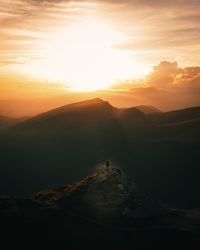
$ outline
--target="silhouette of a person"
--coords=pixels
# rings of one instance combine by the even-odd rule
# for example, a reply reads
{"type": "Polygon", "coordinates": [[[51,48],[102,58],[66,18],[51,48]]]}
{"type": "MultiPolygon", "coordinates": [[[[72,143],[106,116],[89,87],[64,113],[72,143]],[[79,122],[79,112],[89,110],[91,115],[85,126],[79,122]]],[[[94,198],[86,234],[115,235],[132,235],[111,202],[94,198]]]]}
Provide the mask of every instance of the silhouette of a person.
{"type": "Polygon", "coordinates": [[[105,164],[106,167],[108,168],[110,166],[110,162],[107,160],[105,164]]]}

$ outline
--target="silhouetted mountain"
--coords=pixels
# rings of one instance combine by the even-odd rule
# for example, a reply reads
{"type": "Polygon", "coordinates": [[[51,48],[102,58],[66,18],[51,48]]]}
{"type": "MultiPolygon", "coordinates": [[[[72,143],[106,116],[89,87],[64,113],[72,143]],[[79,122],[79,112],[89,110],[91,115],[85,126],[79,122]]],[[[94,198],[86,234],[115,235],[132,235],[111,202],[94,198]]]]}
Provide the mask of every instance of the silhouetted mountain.
{"type": "MultiPolygon", "coordinates": [[[[61,129],[69,129],[74,126],[80,125],[79,122],[81,122],[80,130],[82,126],[92,126],[95,124],[106,122],[106,120],[110,120],[115,119],[115,109],[108,103],[97,98],[98,99],[94,99],[64,106],[54,109],[50,111],[34,117],[28,120],[23,123],[19,124],[16,127],[17,130],[22,132],[30,132],[30,131],[38,133],[46,133],[49,131],[52,133],[57,133],[61,129]]],[[[67,132],[66,130],[61,132],[67,132]]]]}
{"type": "Polygon", "coordinates": [[[141,191],[152,193],[168,203],[180,206],[193,197],[197,197],[200,186],[198,177],[200,160],[199,158],[200,140],[199,126],[200,114],[198,107],[164,113],[145,114],[136,108],[119,109],[112,106],[106,101],[97,98],[90,100],[64,106],[39,115],[17,124],[1,132],[0,141],[1,166],[0,173],[0,189],[3,194],[29,195],[46,187],[59,185],[76,181],[93,172],[93,166],[108,159],[124,167],[130,176],[134,176],[136,182],[141,191]]]}
{"type": "MultiPolygon", "coordinates": [[[[89,131],[91,127],[95,126],[95,129],[99,130],[96,128],[102,126],[109,122],[115,121],[121,118],[129,118],[135,121],[140,120],[145,118],[144,114],[136,108],[120,109],[115,108],[109,104],[109,103],[98,98],[80,102],[60,107],[41,114],[30,119],[24,122],[19,124],[14,128],[12,128],[12,131],[20,132],[24,133],[26,132],[46,133],[50,131],[52,133],[57,133],[61,129],[69,129],[81,124],[80,128],[77,128],[77,131],[82,129],[83,126],[86,126],[89,131]]],[[[68,132],[66,131],[62,131],[63,133],[68,132]]]]}

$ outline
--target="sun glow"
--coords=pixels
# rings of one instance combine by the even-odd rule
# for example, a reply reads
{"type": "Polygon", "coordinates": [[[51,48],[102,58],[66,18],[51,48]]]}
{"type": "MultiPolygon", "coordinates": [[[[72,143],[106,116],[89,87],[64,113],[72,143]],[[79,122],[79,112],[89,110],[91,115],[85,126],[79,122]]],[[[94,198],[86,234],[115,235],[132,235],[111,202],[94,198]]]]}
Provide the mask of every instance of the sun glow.
{"type": "Polygon", "coordinates": [[[133,60],[128,52],[127,52],[114,48],[115,45],[121,43],[127,39],[122,33],[116,32],[112,29],[112,26],[99,20],[88,19],[84,19],[60,30],[53,35],[41,42],[39,46],[41,51],[41,59],[31,63],[27,67],[28,71],[34,75],[50,81],[58,81],[65,82],[67,88],[73,91],[90,91],[107,88],[117,81],[134,77],[144,74],[145,70],[144,66],[133,60]]]}

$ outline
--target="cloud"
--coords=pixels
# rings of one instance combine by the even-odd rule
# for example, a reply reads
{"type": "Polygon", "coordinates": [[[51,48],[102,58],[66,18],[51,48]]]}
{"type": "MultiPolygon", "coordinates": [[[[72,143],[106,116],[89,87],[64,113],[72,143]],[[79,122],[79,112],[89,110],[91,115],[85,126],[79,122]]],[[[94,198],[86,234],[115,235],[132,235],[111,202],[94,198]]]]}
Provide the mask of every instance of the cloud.
{"type": "Polygon", "coordinates": [[[163,89],[173,88],[186,87],[186,86],[190,87],[194,87],[195,84],[199,85],[199,89],[200,87],[200,68],[199,66],[191,67],[179,68],[177,62],[173,62],[163,61],[158,64],[160,65],[154,66],[153,71],[149,76],[147,81],[148,85],[163,89]]]}
{"type": "MultiPolygon", "coordinates": [[[[66,0],[1,0],[0,5],[0,34],[1,38],[0,53],[6,53],[4,49],[4,43],[10,52],[14,46],[19,51],[17,55],[12,54],[12,57],[17,57],[24,52],[18,43],[12,44],[16,37],[16,33],[21,33],[22,31],[40,33],[40,39],[37,34],[28,36],[34,39],[37,37],[40,40],[44,38],[45,34],[49,34],[62,26],[66,26],[76,19],[81,18],[81,14],[92,11],[107,21],[111,23],[114,29],[124,34],[128,38],[115,48],[122,50],[128,50],[128,53],[132,54],[135,60],[143,63],[144,62],[152,65],[164,59],[173,60],[180,56],[182,64],[196,64],[200,59],[200,54],[195,52],[200,50],[199,38],[200,40],[199,23],[199,18],[200,4],[199,0],[193,0],[189,1],[183,0],[171,0],[167,1],[161,0],[88,0],[78,0],[74,1],[66,0]],[[7,37],[8,32],[12,38],[7,37]]],[[[27,39],[21,37],[21,41],[24,45],[26,51],[27,39]]],[[[33,46],[29,44],[29,51],[33,50],[33,46]]],[[[6,56],[10,59],[10,54],[6,56]]]]}
{"type": "Polygon", "coordinates": [[[131,84],[131,81],[123,83],[123,82],[115,86],[115,93],[107,97],[109,100],[120,103],[120,105],[127,104],[128,102],[129,106],[144,105],[152,105],[164,111],[184,108],[194,106],[200,106],[200,66],[188,67],[183,68],[179,67],[177,62],[163,61],[158,64],[159,65],[154,66],[152,71],[147,78],[142,81],[138,82],[133,81],[131,84]]]}
{"type": "Polygon", "coordinates": [[[70,24],[75,21],[81,21],[85,13],[94,13],[94,17],[99,16],[106,22],[111,23],[114,30],[118,31],[123,34],[127,39],[120,44],[116,45],[115,48],[127,53],[137,62],[151,66],[161,61],[153,70],[145,82],[148,86],[137,87],[131,82],[126,82],[126,86],[120,84],[120,89],[126,89],[125,92],[118,90],[112,94],[112,99],[110,92],[106,94],[106,98],[115,100],[114,104],[121,100],[119,104],[128,103],[128,105],[151,104],[163,109],[170,109],[196,105],[200,105],[200,67],[181,67],[174,61],[178,60],[181,65],[197,65],[200,60],[200,31],[199,24],[200,0],[124,0],[78,0],[74,1],[66,0],[0,0],[0,52],[1,56],[0,63],[1,68],[6,65],[19,64],[27,64],[31,61],[41,57],[40,52],[38,48],[41,41],[50,41],[49,37],[62,27],[66,28],[70,24]]]}
{"type": "Polygon", "coordinates": [[[200,1],[176,1],[178,0],[170,1],[156,1],[146,0],[136,1],[110,1],[116,6],[118,2],[122,4],[118,11],[118,19],[121,15],[120,21],[121,20],[123,28],[127,33],[130,38],[117,46],[120,49],[128,50],[134,54],[134,50],[138,52],[138,55],[133,55],[136,60],[144,61],[152,64],[152,65],[164,59],[172,61],[179,57],[181,58],[180,62],[183,64],[197,64],[200,59],[200,56],[195,52],[200,50],[200,45],[198,42],[200,38],[199,25],[199,21],[200,1]]]}
{"type": "MultiPolygon", "coordinates": [[[[14,62],[13,58],[21,58],[40,57],[40,49],[35,49],[40,47],[40,41],[47,39],[50,34],[60,27],[64,25],[66,27],[75,16],[78,16],[78,11],[70,1],[48,1],[26,0],[2,0],[0,3],[0,35],[1,39],[0,48],[0,52],[1,56],[0,61],[0,65],[3,66],[9,65],[14,62]]],[[[27,58],[26,60],[22,60],[28,62],[27,58]]],[[[18,60],[15,62],[18,63],[18,60]]]]}
{"type": "Polygon", "coordinates": [[[178,67],[178,63],[176,62],[172,62],[162,61],[158,66],[154,66],[153,71],[150,75],[148,79],[148,83],[149,85],[158,87],[162,88],[166,88],[171,87],[176,79],[176,77],[181,71],[178,67]]]}

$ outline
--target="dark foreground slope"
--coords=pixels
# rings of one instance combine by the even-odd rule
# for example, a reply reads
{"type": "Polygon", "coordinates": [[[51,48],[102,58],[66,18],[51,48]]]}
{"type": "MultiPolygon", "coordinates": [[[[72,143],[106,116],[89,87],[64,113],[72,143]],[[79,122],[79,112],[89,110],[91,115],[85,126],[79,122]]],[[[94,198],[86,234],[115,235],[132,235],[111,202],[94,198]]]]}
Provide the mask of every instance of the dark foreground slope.
{"type": "Polygon", "coordinates": [[[179,206],[190,207],[191,199],[195,205],[200,201],[199,196],[200,185],[199,180],[199,170],[200,160],[199,156],[200,146],[200,107],[165,113],[159,112],[151,114],[145,114],[136,108],[118,109],[112,106],[107,102],[98,98],[61,107],[19,123],[0,134],[0,155],[1,159],[0,180],[0,192],[5,194],[28,195],[47,187],[60,185],[76,181],[94,171],[93,166],[108,159],[123,167],[135,180],[140,189],[146,192],[151,192],[168,203],[179,206]]]}
{"type": "Polygon", "coordinates": [[[194,210],[179,210],[170,208],[157,199],[149,196],[143,195],[139,192],[131,178],[127,177],[119,168],[108,167],[101,167],[92,175],[72,185],[68,185],[39,192],[29,199],[18,199],[7,197],[0,197],[0,211],[1,227],[3,230],[1,244],[6,243],[6,249],[11,249],[20,247],[20,249],[89,249],[152,249],[198,249],[200,245],[199,228],[200,213],[198,209],[194,210]]]}

